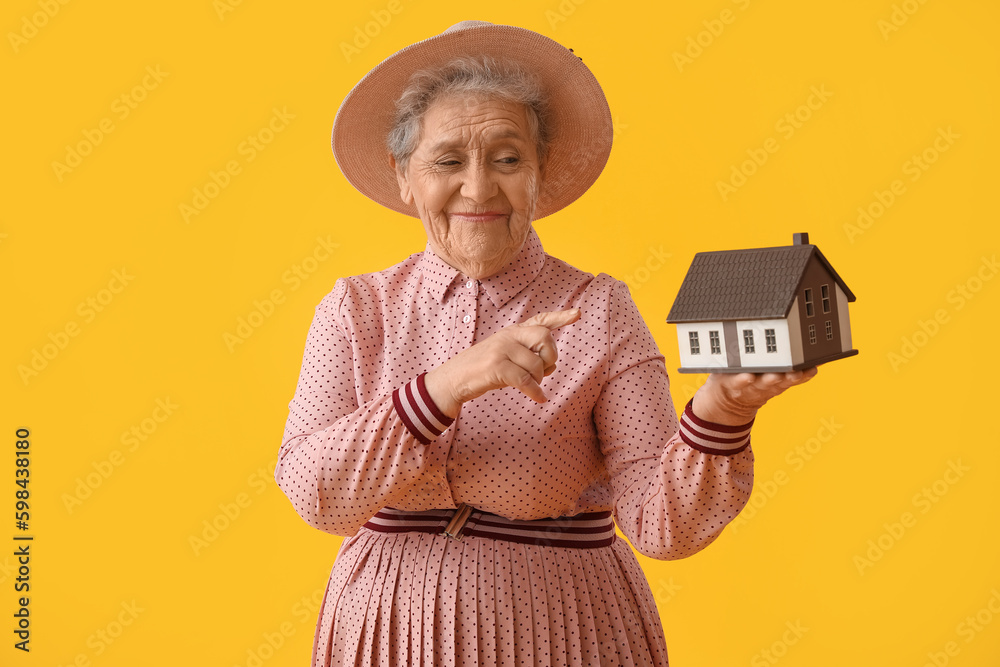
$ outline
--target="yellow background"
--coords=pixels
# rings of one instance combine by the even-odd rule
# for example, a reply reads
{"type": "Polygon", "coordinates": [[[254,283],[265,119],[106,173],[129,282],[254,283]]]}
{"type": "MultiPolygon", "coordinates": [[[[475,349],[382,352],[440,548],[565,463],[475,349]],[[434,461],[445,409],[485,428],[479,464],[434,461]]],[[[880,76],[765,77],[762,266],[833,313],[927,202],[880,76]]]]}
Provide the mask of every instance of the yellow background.
{"type": "MultiPolygon", "coordinates": [[[[15,0],[4,4],[2,62],[5,118],[0,250],[4,323],[0,487],[0,662],[4,665],[254,665],[307,665],[318,602],[340,540],[307,527],[270,479],[314,307],[339,277],[384,268],[425,247],[420,224],[369,203],[342,179],[328,147],[330,127],[341,98],[369,68],[394,51],[468,17],[521,25],[573,47],[605,87],[616,125],[615,147],[603,177],[581,201],[536,225],[547,252],[586,270],[626,279],[672,370],[678,366],[675,329],[663,322],[689,262],[696,251],[788,244],[794,231],[807,231],[858,296],[850,315],[859,356],[824,366],[816,380],[765,407],[754,430],[757,481],[751,507],[708,550],[679,563],[640,559],[660,608],[673,665],[988,665],[1000,661],[1000,492],[996,426],[998,205],[998,7],[985,0],[802,2],[795,0],[642,3],[600,0],[511,1],[471,10],[468,2],[411,0],[340,3],[182,2],[15,0]],[[14,650],[14,430],[32,429],[31,654],[14,650]],[[233,160],[240,171],[186,222],[180,210],[233,160]],[[286,115],[280,131],[251,159],[244,143],[269,125],[276,110],[286,115]],[[103,125],[111,128],[69,172],[53,167],[103,125]],[[227,346],[224,336],[259,307],[269,312],[245,341],[227,346]],[[752,172],[734,192],[719,193],[734,168],[752,172]],[[773,150],[762,165],[742,165],[770,139],[773,150]],[[37,350],[46,363],[36,375],[21,376],[37,350]],[[857,208],[879,212],[879,197],[889,204],[861,228],[857,208]],[[318,238],[338,247],[322,262],[318,238]],[[144,441],[120,439],[136,427],[144,441]],[[279,289],[282,303],[260,305],[279,289]],[[925,169],[911,161],[926,152],[925,169]]],[[[704,378],[674,374],[675,403],[681,404],[704,378]]]]}

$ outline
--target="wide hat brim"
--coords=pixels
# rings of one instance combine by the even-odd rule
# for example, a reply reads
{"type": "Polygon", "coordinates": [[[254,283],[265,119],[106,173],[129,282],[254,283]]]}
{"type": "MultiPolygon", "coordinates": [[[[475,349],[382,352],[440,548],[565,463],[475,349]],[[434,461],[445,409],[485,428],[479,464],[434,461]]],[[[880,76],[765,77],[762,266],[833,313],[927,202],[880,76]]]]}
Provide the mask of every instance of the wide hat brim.
{"type": "Polygon", "coordinates": [[[604,93],[592,73],[572,51],[543,35],[518,27],[469,21],[457,24],[445,32],[402,49],[377,65],[354,87],[341,104],[333,126],[332,145],[337,164],[348,181],[363,194],[383,206],[410,216],[419,217],[415,206],[402,203],[396,175],[390,165],[386,140],[395,118],[395,103],[415,71],[441,66],[460,56],[483,56],[514,61],[539,80],[549,98],[550,142],[535,217],[539,219],[558,211],[581,196],[594,183],[606,164],[612,144],[613,128],[610,112],[604,93]]]}

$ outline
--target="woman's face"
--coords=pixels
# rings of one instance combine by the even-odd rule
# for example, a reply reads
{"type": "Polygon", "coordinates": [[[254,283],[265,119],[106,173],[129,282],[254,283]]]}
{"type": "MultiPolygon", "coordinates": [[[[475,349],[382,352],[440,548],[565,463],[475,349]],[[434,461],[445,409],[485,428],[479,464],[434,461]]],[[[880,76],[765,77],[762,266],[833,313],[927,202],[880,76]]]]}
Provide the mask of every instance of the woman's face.
{"type": "Polygon", "coordinates": [[[471,278],[480,279],[497,273],[519,252],[530,228],[540,184],[541,168],[523,106],[494,99],[448,97],[434,102],[424,116],[419,143],[404,171],[396,167],[401,196],[405,203],[415,205],[423,224],[431,247],[443,260],[471,278]]]}

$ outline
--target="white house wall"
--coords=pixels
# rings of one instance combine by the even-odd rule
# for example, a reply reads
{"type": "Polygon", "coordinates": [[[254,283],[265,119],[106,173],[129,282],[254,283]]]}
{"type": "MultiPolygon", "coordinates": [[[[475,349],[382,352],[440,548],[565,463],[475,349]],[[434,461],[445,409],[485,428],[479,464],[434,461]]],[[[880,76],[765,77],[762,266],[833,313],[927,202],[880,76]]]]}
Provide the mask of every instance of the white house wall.
{"type": "Polygon", "coordinates": [[[781,366],[791,366],[793,362],[788,323],[786,319],[768,319],[764,320],[737,321],[737,335],[739,340],[741,361],[742,366],[747,368],[781,366]],[[777,351],[768,353],[766,345],[765,329],[774,329],[775,333],[777,351]],[[747,353],[744,344],[743,333],[747,328],[753,331],[755,353],[747,353]]]}
{"type": "Polygon", "coordinates": [[[851,337],[851,332],[848,311],[848,302],[847,297],[839,285],[835,285],[835,290],[838,308],[838,313],[842,351],[848,351],[853,349],[851,337]]]}
{"type": "Polygon", "coordinates": [[[677,329],[681,366],[688,368],[723,368],[727,366],[726,344],[722,321],[717,322],[697,323],[677,323],[677,329]],[[721,353],[717,354],[711,354],[710,338],[709,331],[716,331],[719,333],[721,353]],[[697,332],[700,345],[700,354],[692,355],[690,351],[690,341],[689,334],[692,330],[697,332]]]}

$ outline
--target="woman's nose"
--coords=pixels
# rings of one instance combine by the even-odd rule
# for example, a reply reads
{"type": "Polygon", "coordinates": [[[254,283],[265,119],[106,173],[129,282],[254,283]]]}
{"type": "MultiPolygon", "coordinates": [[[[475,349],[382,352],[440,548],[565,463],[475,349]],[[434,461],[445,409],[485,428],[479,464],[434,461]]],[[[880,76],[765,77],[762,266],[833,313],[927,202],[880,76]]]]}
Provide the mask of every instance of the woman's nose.
{"type": "Polygon", "coordinates": [[[466,198],[472,201],[483,203],[491,199],[497,194],[498,188],[495,180],[489,170],[481,165],[473,164],[468,167],[463,181],[461,194],[466,198]]]}

